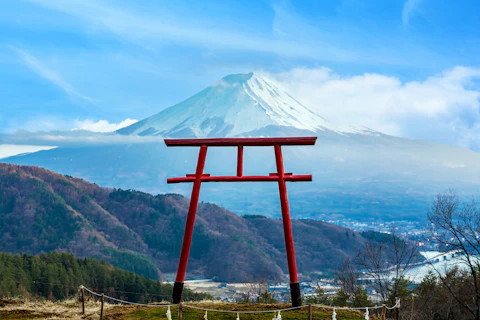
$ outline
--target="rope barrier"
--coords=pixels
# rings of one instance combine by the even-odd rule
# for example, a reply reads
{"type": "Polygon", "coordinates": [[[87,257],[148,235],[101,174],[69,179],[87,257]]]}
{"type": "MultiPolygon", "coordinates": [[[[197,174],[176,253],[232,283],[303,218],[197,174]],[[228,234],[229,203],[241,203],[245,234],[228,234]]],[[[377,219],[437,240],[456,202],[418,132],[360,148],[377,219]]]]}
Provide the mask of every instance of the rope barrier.
{"type": "Polygon", "coordinates": [[[212,312],[227,313],[244,314],[265,313],[276,313],[280,312],[293,310],[298,309],[305,308],[309,307],[307,305],[295,307],[281,309],[263,310],[255,311],[257,310],[248,311],[244,311],[226,310],[216,309],[204,308],[186,304],[182,304],[182,307],[186,307],[194,309],[212,312]]]}
{"type": "Polygon", "coordinates": [[[394,306],[390,307],[386,307],[387,309],[392,310],[398,308],[400,308],[400,298],[396,298],[396,302],[394,306]]]}
{"type": "MultiPolygon", "coordinates": [[[[165,307],[178,306],[175,304],[145,304],[132,302],[119,299],[106,295],[104,295],[104,297],[117,302],[133,305],[143,306],[150,307],[165,307]]],[[[79,287],[82,288],[88,292],[99,297],[102,296],[102,295],[95,292],[83,286],[79,287]]]]}
{"type": "MultiPolygon", "coordinates": [[[[371,309],[379,309],[383,308],[383,305],[379,305],[370,307],[341,307],[329,306],[317,304],[316,305],[312,305],[312,307],[328,309],[347,310],[358,310],[371,309]]],[[[396,298],[396,302],[394,306],[390,307],[386,307],[387,309],[392,310],[400,307],[400,298],[396,298]]]]}
{"type": "MultiPolygon", "coordinates": [[[[337,320],[336,317],[337,315],[336,310],[364,310],[365,308],[365,320],[369,320],[369,310],[378,309],[380,309],[384,307],[383,305],[381,306],[365,307],[337,307],[320,305],[316,304],[318,305],[312,305],[312,307],[328,309],[333,309],[332,318],[332,320],[337,320]]],[[[398,308],[400,308],[400,298],[396,298],[396,302],[394,306],[390,307],[385,306],[386,309],[392,310],[398,308]]]]}
{"type": "MultiPolygon", "coordinates": [[[[182,304],[182,308],[183,307],[205,311],[204,319],[207,320],[208,312],[229,313],[233,313],[237,315],[237,319],[239,318],[239,314],[273,313],[279,313],[274,319],[281,319],[281,315],[280,312],[289,311],[298,309],[307,308],[308,305],[286,308],[281,309],[263,310],[242,311],[230,310],[226,310],[206,308],[195,306],[187,304],[182,304]]],[[[378,309],[383,308],[383,306],[363,307],[342,307],[328,306],[317,304],[316,304],[310,306],[317,308],[329,309],[333,309],[332,320],[336,319],[336,310],[366,310],[366,315],[365,319],[368,319],[369,314],[369,310],[378,309]]],[[[178,306],[178,304],[146,304],[131,302],[115,298],[107,295],[103,295],[104,297],[114,301],[127,304],[134,305],[149,307],[168,307],[167,316],[170,315],[170,307],[174,306],[178,306]]],[[[390,310],[395,309],[400,307],[400,299],[396,297],[396,302],[394,306],[385,308],[390,310]]],[[[83,286],[79,286],[88,292],[96,296],[101,297],[102,295],[95,292],[83,286]]]]}
{"type": "Polygon", "coordinates": [[[327,309],[346,310],[353,310],[376,309],[380,309],[384,306],[363,307],[337,307],[333,306],[317,305],[312,305],[312,307],[327,309]]]}

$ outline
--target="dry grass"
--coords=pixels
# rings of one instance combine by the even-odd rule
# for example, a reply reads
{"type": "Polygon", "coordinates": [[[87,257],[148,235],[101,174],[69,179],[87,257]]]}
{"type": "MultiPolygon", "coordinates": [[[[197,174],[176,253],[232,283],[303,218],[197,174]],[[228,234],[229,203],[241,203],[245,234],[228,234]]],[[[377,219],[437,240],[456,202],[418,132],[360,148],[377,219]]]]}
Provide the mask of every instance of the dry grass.
{"type": "MultiPolygon", "coordinates": [[[[88,301],[85,305],[85,315],[81,315],[81,303],[74,299],[56,302],[44,301],[38,301],[19,299],[5,299],[0,301],[0,319],[44,319],[48,320],[65,319],[92,320],[100,319],[100,302],[96,301],[88,301]]],[[[104,309],[104,319],[109,320],[162,319],[166,319],[165,313],[167,309],[165,307],[161,308],[113,305],[105,302],[104,309]]],[[[191,304],[201,307],[212,309],[237,310],[272,310],[289,307],[289,305],[277,304],[242,304],[226,303],[219,301],[203,301],[191,304]]],[[[301,319],[308,320],[308,314],[306,308],[299,310],[282,312],[282,318],[286,320],[301,319]]],[[[337,318],[344,320],[364,320],[363,313],[356,311],[337,311],[337,318]]],[[[183,314],[183,320],[197,319],[202,319],[205,312],[203,311],[184,307],[183,314]]],[[[240,315],[240,320],[272,320],[273,313],[265,313],[263,314],[246,314],[240,315]]],[[[236,314],[227,313],[209,312],[209,319],[216,320],[235,320],[236,314]]],[[[314,320],[327,319],[331,319],[331,310],[319,309],[314,309],[314,320]]],[[[177,319],[177,308],[172,306],[172,319],[177,319]]],[[[370,319],[380,319],[372,316],[370,319]]]]}
{"type": "MultiPolygon", "coordinates": [[[[85,315],[81,315],[81,305],[76,299],[54,302],[23,299],[17,299],[6,299],[0,300],[0,319],[46,319],[50,320],[65,319],[86,319],[90,320],[99,319],[100,302],[90,301],[85,303],[85,315]]],[[[113,305],[105,304],[104,309],[106,311],[116,307],[113,305]]]]}

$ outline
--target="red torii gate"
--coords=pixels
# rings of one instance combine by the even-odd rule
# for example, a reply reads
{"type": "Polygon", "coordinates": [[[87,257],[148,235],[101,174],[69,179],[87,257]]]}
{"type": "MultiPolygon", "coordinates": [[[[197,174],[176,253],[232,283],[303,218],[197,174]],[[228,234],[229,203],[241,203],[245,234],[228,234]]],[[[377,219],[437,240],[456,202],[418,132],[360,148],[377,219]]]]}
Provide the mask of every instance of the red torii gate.
{"type": "Polygon", "coordinates": [[[197,165],[195,174],[188,174],[184,177],[174,178],[168,178],[166,183],[175,183],[194,182],[193,186],[180,257],[171,301],[176,304],[181,301],[186,271],[190,249],[201,184],[203,182],[278,182],[284,230],[285,241],[289,272],[291,295],[293,307],[301,305],[301,296],[297,273],[294,246],[286,186],[286,182],[305,181],[312,181],[312,175],[296,175],[284,172],[283,158],[281,145],[314,145],[318,137],[290,137],[286,138],[221,138],[199,139],[164,139],[167,147],[200,147],[197,165]],[[264,176],[243,176],[243,150],[244,146],[273,146],[275,152],[277,172],[264,176]],[[206,155],[208,147],[238,147],[237,162],[237,176],[211,176],[203,173],[205,164],[206,155]]]}

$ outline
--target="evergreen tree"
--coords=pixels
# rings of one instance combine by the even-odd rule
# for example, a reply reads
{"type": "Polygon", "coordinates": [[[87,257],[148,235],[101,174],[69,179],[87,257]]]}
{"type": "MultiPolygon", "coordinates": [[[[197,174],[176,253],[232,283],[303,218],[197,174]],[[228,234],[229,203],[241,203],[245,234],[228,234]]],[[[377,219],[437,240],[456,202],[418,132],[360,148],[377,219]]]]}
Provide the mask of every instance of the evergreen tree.
{"type": "MultiPolygon", "coordinates": [[[[37,298],[41,297],[51,300],[60,300],[78,295],[78,288],[82,285],[97,292],[102,292],[113,297],[133,302],[145,303],[169,300],[172,292],[172,286],[114,267],[104,261],[99,261],[89,258],[79,259],[68,253],[53,252],[36,256],[24,254],[13,255],[9,253],[0,252],[0,297],[9,297],[24,296],[37,298]]],[[[199,300],[212,297],[205,294],[193,292],[187,289],[183,291],[185,300],[199,300]]]]}

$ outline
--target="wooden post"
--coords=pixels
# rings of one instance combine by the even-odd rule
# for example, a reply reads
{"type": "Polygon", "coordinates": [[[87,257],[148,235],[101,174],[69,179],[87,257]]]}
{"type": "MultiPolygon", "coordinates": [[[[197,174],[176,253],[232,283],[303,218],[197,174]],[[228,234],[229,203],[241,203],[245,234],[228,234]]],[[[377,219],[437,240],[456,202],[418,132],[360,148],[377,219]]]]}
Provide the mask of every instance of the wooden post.
{"type": "Polygon", "coordinates": [[[310,304],[308,304],[308,319],[311,320],[313,319],[312,309],[312,305],[310,304]]]}
{"type": "Polygon", "coordinates": [[[401,304],[400,305],[401,301],[401,300],[402,299],[398,298],[396,312],[396,320],[399,320],[399,311],[401,304]]]}
{"type": "Polygon", "coordinates": [[[386,310],[387,312],[386,306],[384,303],[382,306],[382,320],[386,320],[386,310]]]}
{"type": "Polygon", "coordinates": [[[102,292],[101,297],[101,307],[100,320],[104,319],[103,318],[104,301],[104,295],[102,292]]]}
{"type": "Polygon", "coordinates": [[[81,289],[81,293],[82,305],[82,314],[85,314],[85,299],[84,288],[82,285],[81,289]]]}
{"type": "Polygon", "coordinates": [[[178,320],[182,320],[182,305],[181,302],[178,306],[178,320]]]}

